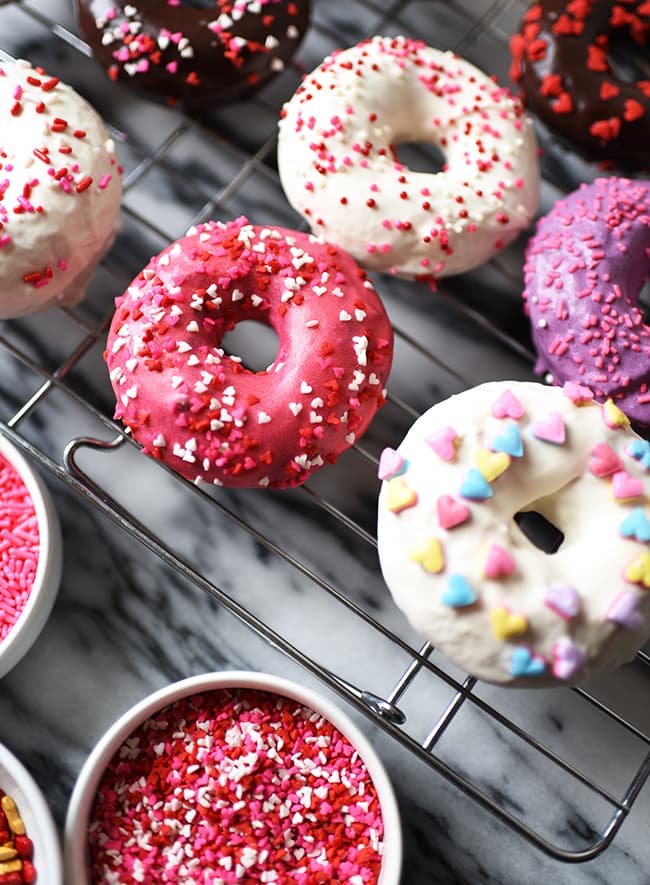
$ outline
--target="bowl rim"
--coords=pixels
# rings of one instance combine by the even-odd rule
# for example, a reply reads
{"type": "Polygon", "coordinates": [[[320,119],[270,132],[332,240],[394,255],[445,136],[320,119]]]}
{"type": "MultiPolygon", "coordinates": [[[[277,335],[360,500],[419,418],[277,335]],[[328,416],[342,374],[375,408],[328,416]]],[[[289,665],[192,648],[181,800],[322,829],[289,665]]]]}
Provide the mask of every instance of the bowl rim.
{"type": "Polygon", "coordinates": [[[329,720],[356,748],[366,767],[377,791],[384,826],[383,857],[377,885],[395,885],[399,882],[402,864],[402,836],[401,821],[395,793],[383,763],[368,739],[350,717],[334,703],[317,692],[295,681],[268,673],[240,670],[232,670],[198,674],[170,684],[152,693],[133,705],[108,728],[91,752],[78,775],[68,807],[64,830],[64,864],[66,885],[90,885],[87,870],[86,834],[93,799],[106,766],[117,749],[136,727],[158,710],[184,697],[201,692],[229,688],[257,689],[285,696],[309,707],[329,720]]]}
{"type": "Polygon", "coordinates": [[[59,518],[46,486],[22,453],[7,437],[0,433],[0,454],[20,476],[28,491],[33,503],[39,531],[39,548],[37,568],[29,597],[16,622],[5,638],[0,641],[0,678],[12,669],[31,647],[45,625],[53,606],[60,586],[62,570],[62,539],[59,518]]]}
{"type": "MultiPolygon", "coordinates": [[[[19,813],[26,822],[27,834],[34,844],[34,861],[36,868],[38,881],[47,881],[48,885],[61,885],[63,874],[62,853],[57,829],[50,809],[39,786],[22,762],[4,744],[0,743],[0,770],[4,769],[16,783],[19,790],[24,794],[27,808],[21,807],[21,800],[17,801],[19,813]],[[33,818],[34,828],[29,825],[29,817],[33,818]]],[[[2,789],[15,799],[15,793],[2,789]]]]}

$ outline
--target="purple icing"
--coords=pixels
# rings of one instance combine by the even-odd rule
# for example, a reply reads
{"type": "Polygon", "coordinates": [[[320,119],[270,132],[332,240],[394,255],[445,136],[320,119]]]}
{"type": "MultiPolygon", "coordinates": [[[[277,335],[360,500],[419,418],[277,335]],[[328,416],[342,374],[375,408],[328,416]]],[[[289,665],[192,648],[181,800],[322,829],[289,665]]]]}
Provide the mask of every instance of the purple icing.
{"type": "Polygon", "coordinates": [[[539,221],[536,233],[528,244],[525,265],[525,297],[538,357],[536,369],[540,374],[550,372],[555,383],[561,385],[570,380],[590,388],[600,401],[611,397],[627,416],[640,424],[650,424],[650,384],[650,327],[646,326],[637,305],[639,293],[650,274],[650,181],[635,181],[612,177],[584,185],[556,203],[551,212],[539,221]]]}

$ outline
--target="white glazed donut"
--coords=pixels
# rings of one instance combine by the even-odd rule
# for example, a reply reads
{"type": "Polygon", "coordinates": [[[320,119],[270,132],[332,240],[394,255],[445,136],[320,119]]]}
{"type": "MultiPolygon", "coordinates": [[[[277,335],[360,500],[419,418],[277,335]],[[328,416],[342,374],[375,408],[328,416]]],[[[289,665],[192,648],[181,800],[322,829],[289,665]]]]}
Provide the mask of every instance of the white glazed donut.
{"type": "Polygon", "coordinates": [[[528,382],[494,382],[475,387],[436,405],[417,420],[397,450],[387,449],[382,453],[379,474],[383,481],[379,502],[378,537],[381,566],[391,593],[415,627],[463,670],[488,681],[513,685],[543,685],[581,682],[591,673],[617,666],[630,659],[650,635],[650,509],[645,507],[650,489],[650,443],[635,436],[622,412],[611,402],[595,406],[590,391],[568,381],[563,390],[528,382]],[[565,535],[556,554],[543,553],[524,535],[513,518],[525,510],[540,513],[565,535]]]}
{"type": "Polygon", "coordinates": [[[406,277],[433,278],[463,272],[482,264],[530,224],[538,205],[539,171],[534,130],[519,101],[480,70],[450,52],[442,52],[404,37],[377,37],[348,49],[334,53],[306,78],[283,110],[279,133],[278,162],[283,189],[292,205],[305,216],[315,232],[344,248],[369,270],[393,272],[406,277]],[[447,157],[444,170],[437,173],[415,172],[400,164],[393,149],[400,143],[421,141],[435,143],[447,157]]]}
{"type": "Polygon", "coordinates": [[[24,315],[56,305],[71,305],[82,299],[86,282],[100,259],[112,243],[118,227],[121,181],[114,145],[98,113],[69,86],[31,66],[27,61],[0,63],[0,318],[24,315]]]}

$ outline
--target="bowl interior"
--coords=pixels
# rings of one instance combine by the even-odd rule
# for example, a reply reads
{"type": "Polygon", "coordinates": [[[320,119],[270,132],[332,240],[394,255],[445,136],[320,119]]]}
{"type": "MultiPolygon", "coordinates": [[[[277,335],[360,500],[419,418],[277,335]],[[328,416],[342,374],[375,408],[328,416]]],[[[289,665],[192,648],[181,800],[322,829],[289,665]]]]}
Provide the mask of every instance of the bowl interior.
{"type": "Polygon", "coordinates": [[[51,813],[39,788],[29,773],[14,755],[0,743],[0,788],[12,798],[16,804],[19,814],[25,825],[26,833],[34,844],[33,862],[37,873],[37,881],[51,885],[62,885],[62,863],[59,839],[51,813]]]}
{"type": "Polygon", "coordinates": [[[384,826],[383,855],[378,885],[397,885],[400,876],[402,852],[401,824],[397,805],[392,786],[381,761],[365,736],[345,713],[324,697],[296,683],[279,677],[241,671],[231,671],[223,673],[206,674],[183,680],[154,693],[127,711],[105,734],[86,761],[75,786],[69,806],[65,829],[65,865],[67,885],[88,885],[87,833],[93,800],[106,767],[117,750],[134,729],[154,713],[177,700],[196,693],[227,688],[257,689],[289,698],[302,704],[320,714],[339,730],[359,752],[377,792],[384,826]]]}

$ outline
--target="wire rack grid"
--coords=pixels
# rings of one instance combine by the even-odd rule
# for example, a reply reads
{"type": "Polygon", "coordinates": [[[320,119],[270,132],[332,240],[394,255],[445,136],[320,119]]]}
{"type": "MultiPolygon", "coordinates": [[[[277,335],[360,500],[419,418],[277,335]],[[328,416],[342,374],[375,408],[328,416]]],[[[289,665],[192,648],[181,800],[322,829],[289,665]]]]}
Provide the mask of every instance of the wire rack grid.
{"type": "MultiPolygon", "coordinates": [[[[116,138],[124,168],[124,229],[93,280],[86,300],[76,308],[4,324],[0,334],[2,431],[38,463],[222,605],[256,633],[337,692],[437,775],[443,776],[528,841],[559,860],[574,862],[592,859],[611,843],[650,773],[650,719],[625,705],[626,688],[648,682],[650,658],[645,654],[602,684],[569,690],[512,693],[486,686],[459,672],[428,644],[421,644],[388,605],[377,606],[372,594],[387,596],[375,561],[374,512],[376,459],[383,445],[397,443],[412,420],[437,399],[488,378],[532,378],[533,357],[519,301],[524,241],[515,244],[482,270],[445,282],[434,297],[423,286],[384,278],[376,280],[396,330],[396,358],[387,407],[348,457],[300,489],[261,498],[251,491],[256,506],[247,506],[240,491],[198,489],[171,476],[159,465],[147,464],[156,483],[164,473],[175,494],[196,501],[228,530],[248,535],[253,545],[284,564],[298,582],[326,598],[372,648],[383,649],[395,662],[395,678],[389,686],[373,685],[368,668],[355,660],[331,662],[317,638],[278,628],[243,593],[228,589],[157,533],[150,512],[141,517],[125,494],[106,491],[104,479],[118,458],[131,465],[137,449],[111,418],[113,402],[100,359],[114,295],[119,294],[148,259],[192,223],[246,213],[254,222],[299,226],[299,221],[283,200],[274,164],[275,128],[281,102],[293,92],[302,71],[316,65],[329,51],[375,33],[405,33],[444,49],[453,49],[507,81],[507,41],[525,6],[517,0],[482,0],[478,2],[405,0],[385,6],[376,0],[315,1],[313,25],[296,61],[274,84],[244,107],[233,105],[198,123],[173,110],[149,104],[116,84],[108,86],[76,32],[69,4],[63,0],[9,4],[0,11],[0,55],[29,57],[76,85],[102,112],[116,138]],[[506,738],[531,781],[506,784],[504,771],[487,771],[479,750],[460,760],[452,750],[458,727],[494,730],[506,738]],[[325,540],[323,556],[311,556],[278,528],[291,510],[320,529],[325,540]],[[624,748],[629,764],[624,780],[610,783],[597,750],[588,766],[578,751],[586,735],[606,748],[624,748]],[[552,828],[553,806],[538,820],[526,805],[526,794],[549,789],[558,806],[570,795],[574,818],[552,828]],[[78,417],[65,431],[66,449],[45,444],[58,402],[64,400],[78,417]],[[358,575],[331,562],[326,539],[331,536],[365,569],[358,575]],[[560,707],[571,726],[561,735],[548,733],[545,723],[560,707]],[[359,593],[353,585],[365,582],[370,573],[374,587],[359,593]]],[[[542,209],[559,195],[595,173],[539,132],[544,147],[542,209]]],[[[423,145],[403,149],[408,161],[424,166],[434,160],[423,145]]]]}

